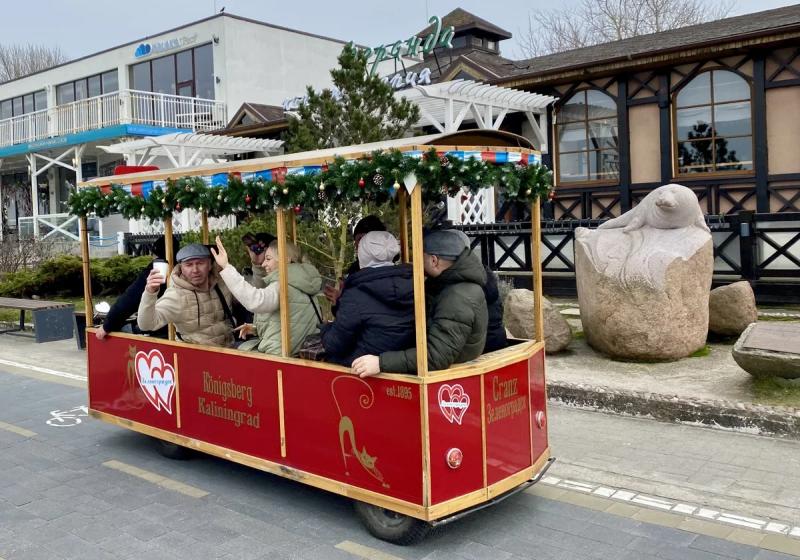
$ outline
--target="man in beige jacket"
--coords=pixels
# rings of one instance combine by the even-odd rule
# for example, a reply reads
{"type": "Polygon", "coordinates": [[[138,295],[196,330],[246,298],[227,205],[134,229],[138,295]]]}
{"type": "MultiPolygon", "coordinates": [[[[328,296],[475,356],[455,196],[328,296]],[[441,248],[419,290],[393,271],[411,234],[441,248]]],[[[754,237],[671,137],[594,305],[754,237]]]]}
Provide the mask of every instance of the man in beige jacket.
{"type": "Polygon", "coordinates": [[[190,343],[212,346],[230,347],[233,342],[233,319],[229,316],[233,296],[221,280],[212,264],[210,252],[206,246],[198,244],[190,244],[179,251],[176,257],[177,264],[171,274],[169,286],[162,297],[158,298],[159,287],[167,280],[155,269],[150,273],[139,305],[137,322],[140,329],[150,331],[159,329],[168,323],[174,323],[180,340],[190,343]]]}

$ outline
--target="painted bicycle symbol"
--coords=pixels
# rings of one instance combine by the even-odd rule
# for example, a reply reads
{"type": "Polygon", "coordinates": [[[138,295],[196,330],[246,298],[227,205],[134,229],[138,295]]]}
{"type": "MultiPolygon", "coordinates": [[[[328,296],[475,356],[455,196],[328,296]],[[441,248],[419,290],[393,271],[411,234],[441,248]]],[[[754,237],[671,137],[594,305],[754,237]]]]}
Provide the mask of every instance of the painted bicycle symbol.
{"type": "Polygon", "coordinates": [[[51,418],[45,421],[49,426],[58,427],[69,427],[81,424],[81,417],[88,417],[88,410],[87,406],[78,406],[66,411],[56,410],[50,411],[51,418]]]}

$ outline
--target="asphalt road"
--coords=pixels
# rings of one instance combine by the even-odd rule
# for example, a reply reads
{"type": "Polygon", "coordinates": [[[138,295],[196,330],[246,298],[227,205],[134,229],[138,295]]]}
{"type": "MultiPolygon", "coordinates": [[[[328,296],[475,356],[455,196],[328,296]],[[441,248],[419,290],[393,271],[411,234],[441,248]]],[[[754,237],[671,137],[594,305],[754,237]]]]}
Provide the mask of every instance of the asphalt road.
{"type": "MultiPolygon", "coordinates": [[[[112,558],[171,559],[344,558],[401,559],[588,559],[783,559],[791,556],[713,536],[715,525],[697,525],[698,531],[678,530],[652,512],[552,486],[520,494],[503,503],[444,528],[414,547],[397,547],[372,538],[355,517],[347,499],[219,459],[201,455],[189,461],[172,461],[159,455],[148,438],[83,416],[87,393],[80,383],[48,380],[7,370],[0,370],[0,553],[2,560],[79,558],[84,560],[112,558]]],[[[550,420],[565,427],[607,420],[604,415],[559,409],[550,420]]],[[[681,426],[683,437],[707,437],[706,430],[681,426]]],[[[646,429],[658,432],[666,425],[654,424],[646,429]]],[[[596,455],[603,455],[602,442],[598,442],[596,455]]],[[[561,468],[577,468],[575,460],[561,468]]],[[[553,429],[554,443],[561,436],[553,429]]]]}

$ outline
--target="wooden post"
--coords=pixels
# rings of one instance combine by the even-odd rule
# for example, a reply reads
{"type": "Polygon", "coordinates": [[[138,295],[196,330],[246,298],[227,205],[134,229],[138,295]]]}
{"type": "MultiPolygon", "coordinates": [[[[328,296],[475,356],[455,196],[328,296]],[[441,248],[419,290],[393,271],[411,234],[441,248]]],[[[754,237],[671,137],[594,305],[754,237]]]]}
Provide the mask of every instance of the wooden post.
{"type": "Polygon", "coordinates": [[[409,258],[408,229],[408,198],[406,190],[401,188],[398,194],[399,214],[399,231],[401,251],[401,262],[406,263],[410,262],[409,258]]]}
{"type": "MultiPolygon", "coordinates": [[[[168,215],[164,220],[165,252],[165,256],[168,263],[168,270],[166,282],[168,282],[174,266],[173,228],[172,221],[172,216],[168,215]]],[[[176,330],[173,323],[168,323],[168,339],[172,341],[175,340],[176,334],[176,330]]]]}
{"type": "Polygon", "coordinates": [[[415,313],[417,360],[417,375],[423,377],[427,375],[428,370],[425,295],[425,276],[423,264],[423,241],[422,226],[423,222],[422,203],[422,186],[417,183],[411,195],[411,211],[413,278],[415,313]]]}
{"type": "Polygon", "coordinates": [[[276,212],[276,220],[277,224],[276,231],[278,243],[279,287],[279,296],[281,328],[281,348],[283,357],[289,357],[291,353],[291,345],[289,315],[288,284],[288,268],[285,215],[286,211],[279,208],[276,212]]]}
{"type": "Polygon", "coordinates": [[[90,327],[94,326],[94,310],[92,300],[91,282],[90,259],[88,236],[88,226],[86,216],[81,216],[79,225],[80,229],[80,239],[82,258],[83,282],[84,292],[85,308],[86,326],[90,327]]]}
{"type": "Polygon", "coordinates": [[[201,212],[201,228],[202,242],[204,245],[208,245],[210,241],[209,240],[208,215],[206,210],[201,212]]]}
{"type": "Polygon", "coordinates": [[[297,244],[297,230],[296,215],[293,210],[288,213],[290,220],[290,233],[291,239],[294,244],[297,244]]]}
{"type": "Polygon", "coordinates": [[[531,208],[532,227],[531,248],[531,266],[533,278],[534,298],[534,307],[535,335],[536,341],[544,341],[543,311],[542,302],[543,297],[542,284],[541,255],[541,218],[540,213],[541,201],[541,197],[537,197],[531,208]]]}

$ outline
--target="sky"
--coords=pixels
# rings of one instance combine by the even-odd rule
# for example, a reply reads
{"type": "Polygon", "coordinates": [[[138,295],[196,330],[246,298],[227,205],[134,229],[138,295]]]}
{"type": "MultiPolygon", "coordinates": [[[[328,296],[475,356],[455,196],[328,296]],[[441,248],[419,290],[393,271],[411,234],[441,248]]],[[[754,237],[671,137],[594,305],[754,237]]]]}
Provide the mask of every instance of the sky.
{"type": "MultiPolygon", "coordinates": [[[[426,26],[428,17],[434,15],[443,16],[458,6],[501,27],[516,36],[521,36],[527,29],[528,15],[534,10],[549,9],[555,2],[543,0],[373,0],[368,1],[342,0],[302,0],[294,2],[271,0],[137,0],[130,2],[115,0],[6,0],[3,4],[3,16],[0,22],[0,44],[29,43],[58,47],[70,58],[77,58],[158,33],[213,14],[224,6],[226,12],[312,33],[371,46],[405,39],[426,26]]],[[[764,0],[734,0],[730,15],[739,15],[793,4],[798,1],[764,0]]],[[[523,58],[515,38],[501,43],[504,56],[514,59],[523,58]]],[[[578,4],[580,0],[562,0],[558,5],[566,7],[578,4]]]]}

